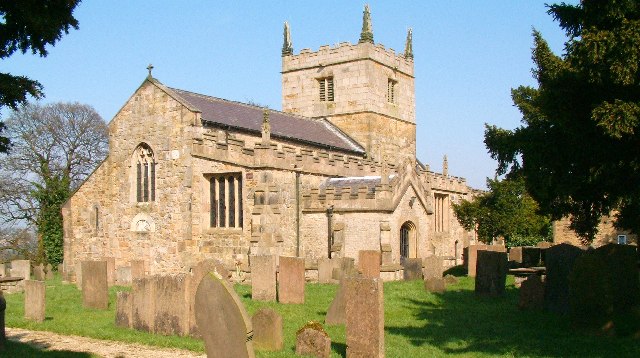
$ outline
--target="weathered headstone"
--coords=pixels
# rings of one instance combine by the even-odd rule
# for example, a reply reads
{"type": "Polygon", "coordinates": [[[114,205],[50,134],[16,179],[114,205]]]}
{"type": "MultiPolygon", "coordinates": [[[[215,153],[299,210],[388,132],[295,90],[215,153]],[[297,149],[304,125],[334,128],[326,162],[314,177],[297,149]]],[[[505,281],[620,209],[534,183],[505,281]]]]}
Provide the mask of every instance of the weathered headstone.
{"type": "Polygon", "coordinates": [[[509,256],[509,260],[514,262],[518,264],[518,266],[521,266],[523,261],[523,256],[522,258],[523,252],[523,247],[511,247],[508,252],[509,256]]]}
{"type": "Polygon", "coordinates": [[[44,265],[42,264],[38,264],[40,265],[35,266],[33,272],[34,280],[39,281],[43,281],[45,280],[45,276],[44,265]]]}
{"type": "Polygon", "coordinates": [[[403,268],[403,276],[404,280],[415,280],[423,278],[423,262],[421,258],[405,258],[402,264],[403,268]]]}
{"type": "Polygon", "coordinates": [[[83,306],[88,308],[103,309],[108,309],[108,296],[107,273],[107,265],[106,261],[82,261],[82,290],[83,306]]]}
{"type": "Polygon", "coordinates": [[[569,275],[572,271],[576,259],[582,255],[585,251],[578,247],[565,243],[546,248],[546,254],[545,263],[546,269],[545,292],[545,309],[552,312],[561,313],[568,313],[569,309],[569,275]]]}
{"type": "Polygon", "coordinates": [[[274,310],[267,308],[262,308],[255,313],[252,318],[253,332],[253,345],[256,350],[275,351],[283,350],[283,328],[282,317],[274,310]]]}
{"type": "Polygon", "coordinates": [[[12,260],[11,263],[11,277],[21,277],[26,280],[29,280],[31,277],[31,266],[29,260],[12,260]]]}
{"type": "Polygon", "coordinates": [[[518,307],[521,309],[539,309],[543,308],[544,302],[544,284],[541,279],[539,275],[530,275],[527,279],[522,282],[519,291],[519,302],[518,307]]]}
{"type": "Polygon", "coordinates": [[[203,278],[198,287],[195,298],[195,307],[197,326],[204,339],[207,357],[232,358],[255,358],[252,342],[253,329],[251,321],[239,298],[230,284],[213,273],[209,273],[203,278]]]}
{"type": "Polygon", "coordinates": [[[331,339],[318,322],[310,322],[297,331],[296,337],[296,355],[308,356],[320,358],[326,358],[330,357],[331,351],[331,339]]]}
{"type": "Polygon", "coordinates": [[[53,266],[49,263],[46,267],[45,270],[45,278],[48,280],[50,280],[54,278],[53,266]]]}
{"type": "Polygon", "coordinates": [[[346,277],[350,277],[358,273],[355,267],[355,259],[348,257],[344,257],[331,260],[336,260],[336,266],[333,270],[333,275],[332,273],[332,278],[339,281],[346,277]]]}
{"type": "Polygon", "coordinates": [[[133,260],[130,262],[131,268],[131,280],[139,279],[145,277],[146,275],[146,265],[144,260],[133,260]]]}
{"type": "Polygon", "coordinates": [[[477,254],[477,266],[475,282],[475,293],[480,295],[499,296],[504,294],[505,290],[506,278],[508,270],[508,261],[506,252],[488,251],[480,250],[477,254]]]}
{"type": "Polygon", "coordinates": [[[380,278],[381,255],[379,250],[360,250],[359,253],[358,268],[363,277],[368,278],[380,278]]]}
{"type": "Polygon", "coordinates": [[[346,304],[345,293],[344,280],[340,282],[340,283],[337,289],[336,294],[329,307],[326,314],[325,319],[325,324],[330,325],[342,325],[346,323],[346,304]]]}
{"type": "Polygon", "coordinates": [[[333,269],[337,267],[336,264],[339,262],[335,259],[321,258],[318,261],[318,283],[337,283],[338,281],[333,278],[333,269]]]}
{"type": "Polygon", "coordinates": [[[476,275],[477,259],[477,252],[480,250],[487,250],[488,245],[470,245],[468,248],[468,255],[467,259],[468,267],[468,276],[471,277],[475,277],[476,275]]]}
{"type": "Polygon", "coordinates": [[[187,294],[187,274],[174,274],[172,275],[161,275],[147,276],[144,280],[149,280],[150,284],[154,286],[153,291],[156,299],[152,316],[152,320],[153,324],[151,332],[164,335],[186,335],[189,330],[188,318],[189,316],[189,304],[187,294]]]}
{"type": "Polygon", "coordinates": [[[32,320],[38,322],[43,322],[45,319],[45,284],[43,281],[25,280],[25,301],[24,305],[25,315],[25,319],[32,320]]]}
{"type": "Polygon", "coordinates": [[[155,309],[156,299],[155,285],[152,284],[148,278],[140,278],[132,281],[131,297],[132,305],[132,321],[131,325],[134,329],[148,332],[152,332],[154,325],[153,321],[155,309]]]}
{"type": "Polygon", "coordinates": [[[444,276],[445,283],[449,285],[452,284],[458,284],[459,282],[459,281],[458,277],[454,276],[450,274],[448,274],[444,276]]]}
{"type": "Polygon", "coordinates": [[[346,316],[346,333],[347,357],[384,357],[384,317],[383,284],[381,279],[377,279],[352,277],[354,278],[345,278],[346,316]]]}
{"type": "Polygon", "coordinates": [[[130,265],[125,267],[118,267],[116,270],[116,284],[119,285],[123,286],[127,286],[132,284],[132,276],[131,269],[130,265]]]}
{"type": "Polygon", "coordinates": [[[435,278],[439,279],[443,277],[444,267],[444,259],[439,256],[431,256],[423,258],[424,271],[423,269],[425,279],[435,278]]]}
{"type": "Polygon", "coordinates": [[[133,301],[131,292],[123,291],[118,291],[116,299],[116,310],[115,325],[119,327],[132,328],[132,307],[133,301]]]}
{"type": "Polygon", "coordinates": [[[305,299],[305,264],[303,258],[280,256],[279,261],[278,288],[278,301],[281,303],[303,304],[305,299]]]}
{"type": "Polygon", "coordinates": [[[446,290],[445,279],[441,277],[442,278],[437,278],[431,277],[433,278],[425,278],[424,284],[425,288],[426,291],[434,293],[441,293],[445,291],[446,290]]]}
{"type": "Polygon", "coordinates": [[[189,331],[191,336],[196,337],[200,337],[197,327],[195,316],[195,294],[200,283],[205,276],[211,272],[213,272],[223,279],[227,280],[229,278],[230,274],[229,270],[225,267],[223,263],[214,259],[209,259],[198,262],[197,264],[191,271],[191,275],[188,286],[189,311],[190,319],[189,317],[190,326],[189,331]]]}
{"type": "Polygon", "coordinates": [[[271,255],[265,255],[263,256],[253,256],[250,258],[251,270],[252,292],[252,299],[262,301],[276,301],[276,263],[275,256],[271,255]]]}

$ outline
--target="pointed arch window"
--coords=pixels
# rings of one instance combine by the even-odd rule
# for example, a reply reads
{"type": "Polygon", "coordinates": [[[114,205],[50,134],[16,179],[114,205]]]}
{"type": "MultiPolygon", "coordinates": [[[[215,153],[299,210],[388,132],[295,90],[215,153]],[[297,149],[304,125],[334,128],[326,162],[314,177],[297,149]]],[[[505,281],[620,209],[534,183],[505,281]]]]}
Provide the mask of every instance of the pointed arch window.
{"type": "Polygon", "coordinates": [[[136,149],[134,156],[136,176],[136,181],[135,185],[136,189],[136,198],[137,202],[146,202],[155,201],[155,177],[156,165],[151,147],[144,143],[141,143],[136,149]]]}

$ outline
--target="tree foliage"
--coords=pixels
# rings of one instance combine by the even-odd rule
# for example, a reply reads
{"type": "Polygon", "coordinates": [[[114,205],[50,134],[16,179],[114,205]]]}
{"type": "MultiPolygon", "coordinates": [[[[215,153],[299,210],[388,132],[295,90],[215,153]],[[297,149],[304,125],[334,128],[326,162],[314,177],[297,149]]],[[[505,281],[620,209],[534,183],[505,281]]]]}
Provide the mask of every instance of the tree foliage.
{"type": "Polygon", "coordinates": [[[28,104],[11,113],[7,121],[8,134],[13,144],[11,152],[3,158],[4,167],[0,169],[0,216],[4,218],[5,222],[20,223],[35,227],[40,238],[45,260],[55,265],[62,261],[62,224],[61,207],[69,196],[106,156],[108,149],[108,132],[106,124],[92,107],[76,103],[57,103],[48,105],[28,104]]]}
{"type": "Polygon", "coordinates": [[[499,181],[495,180],[486,180],[489,191],[479,195],[471,201],[465,200],[458,204],[454,204],[453,209],[460,224],[467,230],[476,230],[479,240],[489,243],[495,238],[504,237],[507,246],[531,245],[549,238],[551,225],[548,218],[537,214],[538,205],[526,191],[523,178],[499,181]]]}
{"type": "MultiPolygon", "coordinates": [[[[78,29],[78,21],[73,16],[73,11],[81,0],[0,0],[0,15],[3,19],[0,23],[0,59],[4,59],[19,51],[24,54],[28,51],[35,55],[43,57],[47,55],[47,45],[53,45],[72,28],[78,29]]],[[[18,76],[7,73],[0,73],[0,108],[6,106],[15,110],[18,106],[27,102],[28,97],[39,98],[43,96],[43,88],[40,83],[24,76],[18,76]]],[[[6,152],[9,148],[9,138],[0,135],[0,152],[6,152]]],[[[5,130],[5,125],[0,121],[0,134],[5,130]]]]}
{"type": "Polygon", "coordinates": [[[553,53],[540,33],[534,30],[534,46],[532,56],[535,66],[533,74],[538,84],[537,88],[522,86],[512,91],[513,101],[522,113],[522,125],[514,130],[507,130],[492,126],[486,126],[485,143],[491,155],[499,164],[498,173],[524,177],[528,191],[539,204],[542,212],[550,214],[553,220],[571,216],[571,228],[587,242],[594,239],[601,217],[617,210],[617,227],[640,233],[640,158],[640,32],[640,3],[635,0],[583,0],[578,6],[563,4],[549,6],[549,12],[565,31],[568,37],[563,56],[558,56],[553,53]]]}

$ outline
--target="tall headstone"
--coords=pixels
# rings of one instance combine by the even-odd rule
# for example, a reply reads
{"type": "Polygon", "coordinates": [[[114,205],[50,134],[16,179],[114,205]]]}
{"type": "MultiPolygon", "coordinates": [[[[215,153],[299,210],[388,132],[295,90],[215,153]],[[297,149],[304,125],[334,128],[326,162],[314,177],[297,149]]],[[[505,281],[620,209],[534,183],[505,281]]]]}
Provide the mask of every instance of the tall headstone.
{"type": "Polygon", "coordinates": [[[36,266],[35,265],[33,272],[34,280],[39,281],[44,281],[45,279],[45,273],[44,266],[42,263],[36,266]]]}
{"type": "Polygon", "coordinates": [[[480,250],[477,254],[477,266],[475,282],[475,293],[480,295],[497,296],[504,295],[508,268],[507,252],[489,251],[480,250]]]}
{"type": "Polygon", "coordinates": [[[275,256],[271,255],[266,255],[262,256],[254,256],[250,257],[252,289],[252,299],[262,301],[276,301],[276,263],[275,256]]]}
{"type": "Polygon", "coordinates": [[[21,277],[26,280],[29,280],[31,276],[31,266],[29,260],[12,260],[11,263],[11,277],[21,277]]]}
{"type": "Polygon", "coordinates": [[[209,259],[198,262],[197,264],[191,271],[191,275],[188,286],[189,308],[189,313],[190,317],[189,319],[190,325],[189,332],[192,337],[200,337],[197,327],[195,316],[195,294],[202,279],[211,272],[213,272],[222,278],[226,280],[229,278],[230,274],[229,270],[225,267],[223,263],[214,259],[209,259]]]}
{"type": "Polygon", "coordinates": [[[148,278],[140,278],[132,281],[131,297],[132,305],[132,321],[131,325],[134,329],[143,331],[152,332],[154,325],[153,321],[154,317],[156,298],[155,285],[152,284],[148,278]]]}
{"type": "Polygon", "coordinates": [[[380,357],[384,357],[384,317],[383,284],[381,279],[377,278],[362,278],[354,277],[345,279],[346,305],[346,333],[347,357],[368,357],[373,358],[380,357]]]}
{"type": "Polygon", "coordinates": [[[151,299],[155,299],[154,308],[152,315],[152,330],[151,332],[164,335],[186,335],[189,330],[188,318],[189,316],[189,304],[187,294],[187,274],[181,272],[180,274],[147,276],[146,278],[154,288],[155,296],[151,299]]]}
{"type": "Polygon", "coordinates": [[[546,255],[545,262],[546,270],[545,293],[545,309],[552,312],[561,313],[569,313],[569,276],[572,271],[576,259],[582,255],[584,251],[578,247],[565,243],[546,248],[546,255]]]}
{"type": "Polygon", "coordinates": [[[207,357],[232,358],[251,358],[255,357],[252,341],[253,330],[251,321],[239,298],[230,284],[214,273],[206,274],[201,281],[196,292],[195,301],[195,309],[197,325],[204,339],[207,357]]]}
{"type": "Polygon", "coordinates": [[[82,290],[83,306],[88,308],[103,309],[108,309],[108,296],[107,273],[107,265],[106,261],[82,261],[82,290]]]}
{"type": "Polygon", "coordinates": [[[318,322],[309,322],[297,331],[296,338],[296,355],[301,356],[309,356],[319,358],[329,358],[331,353],[331,339],[318,322]]]}
{"type": "Polygon", "coordinates": [[[278,301],[281,303],[303,304],[305,300],[305,264],[303,258],[280,256],[279,261],[278,288],[278,301]]]}
{"type": "Polygon", "coordinates": [[[359,253],[358,268],[363,277],[368,278],[380,278],[381,255],[380,251],[376,250],[360,250],[359,253]]]}
{"type": "Polygon", "coordinates": [[[274,310],[267,308],[262,308],[253,315],[252,320],[253,329],[254,333],[253,338],[253,345],[256,350],[275,351],[283,350],[283,328],[282,317],[274,310]]]}
{"type": "Polygon", "coordinates": [[[471,277],[475,277],[476,275],[477,257],[477,252],[480,250],[487,250],[488,245],[470,245],[468,248],[468,260],[467,258],[468,266],[468,276],[471,277]]]}
{"type": "Polygon", "coordinates": [[[402,264],[403,268],[403,276],[404,280],[414,280],[423,279],[423,262],[421,258],[405,258],[402,264]]]}
{"type": "Polygon", "coordinates": [[[32,320],[38,322],[43,322],[45,319],[45,284],[43,281],[25,280],[25,302],[24,306],[25,312],[25,319],[32,320]]]}
{"type": "Polygon", "coordinates": [[[124,291],[117,292],[116,306],[116,310],[115,325],[119,327],[132,328],[132,306],[133,302],[132,297],[132,292],[124,291]]]}
{"type": "Polygon", "coordinates": [[[427,279],[436,278],[440,279],[443,277],[444,267],[444,259],[439,256],[431,256],[423,258],[424,272],[424,278],[427,279]]]}

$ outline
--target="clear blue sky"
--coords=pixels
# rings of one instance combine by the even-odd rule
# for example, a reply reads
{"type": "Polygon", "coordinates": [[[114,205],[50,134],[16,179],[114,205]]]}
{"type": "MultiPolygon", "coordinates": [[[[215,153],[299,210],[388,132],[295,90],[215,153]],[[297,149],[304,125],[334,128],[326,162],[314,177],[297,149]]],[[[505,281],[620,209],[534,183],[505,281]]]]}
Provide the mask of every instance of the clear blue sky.
{"type": "MultiPolygon", "coordinates": [[[[237,101],[251,101],[277,109],[281,109],[281,54],[283,21],[289,21],[295,54],[305,47],[316,51],[320,45],[332,45],[345,41],[356,43],[360,34],[364,1],[246,1],[92,0],[81,3],[74,13],[81,26],[63,37],[46,58],[18,54],[0,63],[3,71],[35,78],[43,84],[47,102],[66,101],[93,105],[106,121],[110,120],[146,77],[148,63],[155,65],[153,76],[169,86],[237,101]]],[[[413,27],[416,83],[417,157],[440,172],[443,155],[448,155],[450,174],[467,178],[469,185],[484,189],[486,177],[493,177],[496,164],[489,156],[483,142],[484,122],[506,128],[517,128],[521,118],[510,97],[510,89],[522,85],[536,85],[531,76],[532,28],[539,30],[557,54],[562,54],[565,39],[564,34],[546,11],[545,1],[523,0],[481,1],[370,1],[375,42],[402,53],[408,27],[413,27]]]]}

